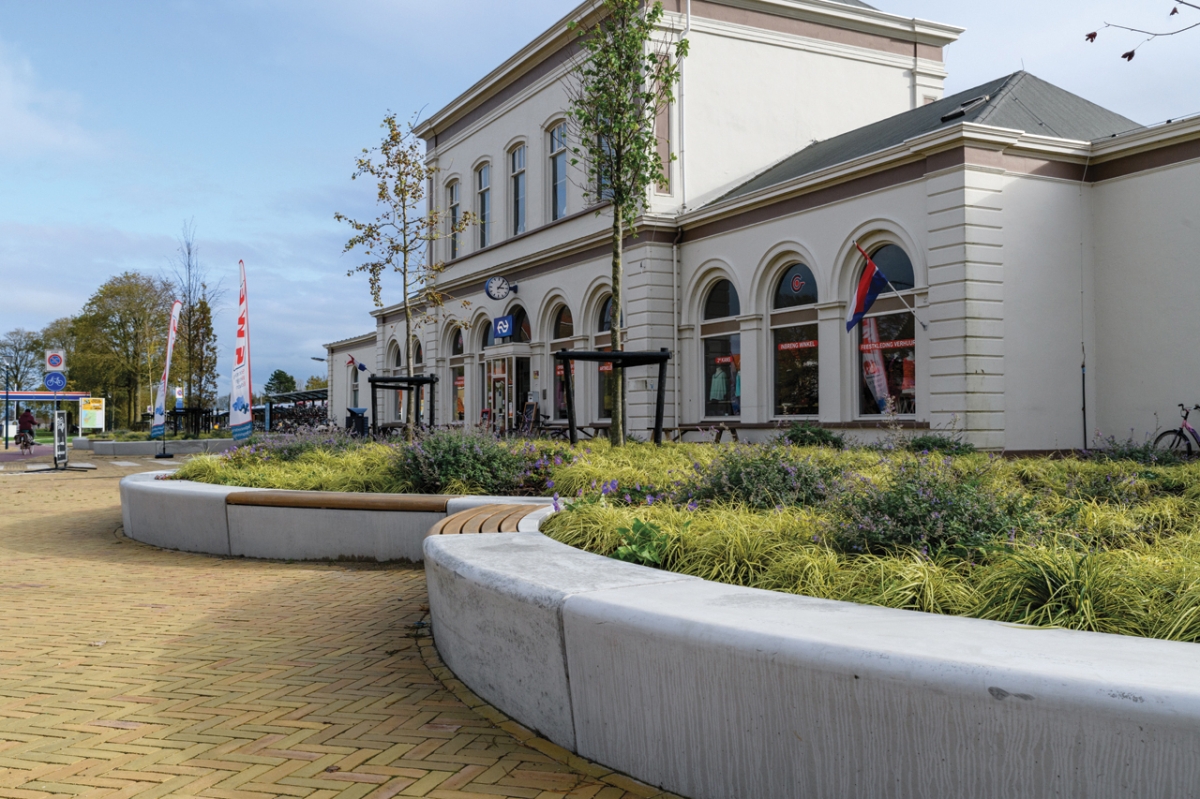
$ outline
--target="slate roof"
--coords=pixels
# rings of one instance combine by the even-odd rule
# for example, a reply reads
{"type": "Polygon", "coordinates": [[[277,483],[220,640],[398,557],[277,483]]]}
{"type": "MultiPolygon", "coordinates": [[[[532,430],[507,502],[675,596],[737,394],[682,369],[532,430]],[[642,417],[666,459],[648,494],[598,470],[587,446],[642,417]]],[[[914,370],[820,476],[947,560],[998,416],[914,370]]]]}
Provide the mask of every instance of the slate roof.
{"type": "Polygon", "coordinates": [[[1023,71],[1019,71],[935,102],[808,146],[778,163],[713,202],[718,202],[737,197],[900,144],[910,138],[964,122],[983,124],[1065,139],[1092,141],[1140,127],[1136,122],[1099,106],[1023,71]]]}

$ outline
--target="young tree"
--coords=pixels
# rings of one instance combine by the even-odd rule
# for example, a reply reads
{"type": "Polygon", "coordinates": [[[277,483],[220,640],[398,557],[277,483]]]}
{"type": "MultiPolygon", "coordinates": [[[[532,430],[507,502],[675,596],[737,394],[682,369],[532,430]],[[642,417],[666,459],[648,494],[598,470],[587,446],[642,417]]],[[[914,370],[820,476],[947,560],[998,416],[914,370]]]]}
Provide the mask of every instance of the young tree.
{"type": "MultiPolygon", "coordinates": [[[[1144,35],[1148,38],[1120,56],[1128,62],[1132,61],[1141,46],[1157,38],[1176,35],[1200,27],[1200,22],[1194,22],[1175,29],[1157,32],[1106,22],[1102,28],[1112,28],[1144,35]]],[[[1172,17],[1180,14],[1180,6],[1200,11],[1200,4],[1186,0],[1175,0],[1168,17],[1172,17]]],[[[1086,34],[1085,38],[1086,42],[1093,42],[1097,40],[1099,30],[1086,34]]]]}
{"type": "MultiPolygon", "coordinates": [[[[414,341],[414,311],[423,307],[423,318],[444,304],[445,296],[436,289],[436,278],[444,269],[444,264],[434,259],[432,243],[442,236],[463,232],[474,221],[468,213],[446,225],[439,209],[427,200],[427,185],[431,185],[437,169],[425,164],[421,140],[413,131],[414,121],[402,126],[390,112],[380,125],[386,131],[379,146],[362,150],[351,179],[366,177],[375,181],[377,202],[381,208],[375,221],[361,222],[336,212],[335,219],[348,224],[355,232],[344,247],[344,252],[360,249],[368,260],[347,272],[351,277],[357,272],[366,272],[375,307],[382,307],[382,275],[389,269],[400,274],[405,326],[405,340],[414,341]]],[[[411,441],[414,435],[417,392],[406,393],[407,411],[406,438],[411,441]]],[[[415,373],[413,348],[408,346],[405,350],[407,374],[415,373]]]]}
{"type": "Polygon", "coordinates": [[[276,369],[270,376],[263,388],[265,394],[270,396],[273,395],[292,392],[296,391],[296,382],[294,377],[280,369],[276,369]]]}
{"type": "Polygon", "coordinates": [[[125,393],[124,414],[129,427],[137,420],[144,390],[148,393],[160,375],[169,325],[173,288],[168,281],[135,272],[127,272],[107,280],[89,299],[76,323],[77,339],[77,366],[96,374],[104,374],[114,390],[121,389],[125,393]]]}
{"type": "Polygon", "coordinates": [[[13,389],[35,389],[41,372],[40,367],[42,360],[40,341],[37,333],[20,328],[7,332],[0,341],[0,359],[8,363],[8,371],[13,389]]]}
{"type": "MultiPolygon", "coordinates": [[[[655,119],[674,99],[674,87],[679,78],[678,60],[687,56],[688,40],[681,39],[672,46],[662,37],[655,37],[663,12],[661,1],[648,7],[640,0],[604,0],[599,21],[589,29],[579,29],[583,57],[571,74],[571,114],[578,137],[572,148],[574,165],[582,164],[587,178],[586,191],[591,201],[608,202],[612,217],[611,332],[612,351],[623,350],[621,292],[623,269],[623,244],[626,233],[635,234],[636,221],[646,206],[651,185],[665,183],[664,164],[659,155],[655,119]]],[[[614,364],[613,379],[607,382],[612,412],[610,439],[615,446],[624,444],[626,420],[623,371],[614,364]]]]}
{"type": "Polygon", "coordinates": [[[172,362],[178,366],[175,370],[182,378],[185,391],[185,406],[190,407],[206,407],[215,395],[216,374],[216,336],[213,324],[211,306],[220,300],[222,293],[219,282],[210,288],[207,269],[201,265],[195,238],[195,224],[193,219],[183,223],[176,255],[172,263],[172,281],[176,297],[182,304],[177,332],[176,351],[172,362]]]}

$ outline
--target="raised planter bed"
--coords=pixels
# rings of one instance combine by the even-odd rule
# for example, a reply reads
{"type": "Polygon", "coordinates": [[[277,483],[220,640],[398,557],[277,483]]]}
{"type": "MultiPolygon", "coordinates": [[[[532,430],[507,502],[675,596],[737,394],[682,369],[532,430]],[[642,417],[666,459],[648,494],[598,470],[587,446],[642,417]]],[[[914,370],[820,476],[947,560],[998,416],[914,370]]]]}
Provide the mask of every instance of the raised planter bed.
{"type": "Polygon", "coordinates": [[[564,748],[657,786],[697,799],[836,797],[1198,797],[1200,788],[1200,650],[1193,644],[1014,625],[829,601],[720,584],[618,562],[568,547],[538,534],[442,536],[424,540],[425,562],[435,642],[444,661],[473,692],[564,748]]]}
{"type": "Polygon", "coordinates": [[[531,504],[548,507],[551,500],[519,497],[460,497],[417,495],[379,495],[238,488],[156,478],[165,472],[130,475],[120,482],[125,534],[136,540],[165,548],[227,556],[298,560],[360,559],[382,561],[423,559],[422,542],[432,527],[450,514],[488,504],[531,504]]]}

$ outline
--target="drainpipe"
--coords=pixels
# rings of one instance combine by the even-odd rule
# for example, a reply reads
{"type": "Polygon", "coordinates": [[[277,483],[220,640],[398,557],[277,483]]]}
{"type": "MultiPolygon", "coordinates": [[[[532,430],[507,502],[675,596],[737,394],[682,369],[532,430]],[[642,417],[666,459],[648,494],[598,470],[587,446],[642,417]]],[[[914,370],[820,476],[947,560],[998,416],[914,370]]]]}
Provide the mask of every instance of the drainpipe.
{"type": "Polygon", "coordinates": [[[673,374],[674,378],[675,427],[681,426],[681,392],[679,338],[679,327],[681,323],[681,316],[679,302],[680,269],[679,252],[679,246],[683,233],[683,228],[679,225],[672,246],[672,284],[673,324],[672,335],[673,339],[672,350],[674,362],[673,374]]]}
{"type": "MultiPolygon", "coordinates": [[[[680,72],[678,106],[679,122],[679,161],[681,208],[682,212],[687,210],[686,161],[686,114],[685,110],[686,76],[686,57],[680,62],[680,72]]],[[[687,0],[685,28],[680,38],[686,38],[690,35],[691,25],[691,0],[687,0]]]]}

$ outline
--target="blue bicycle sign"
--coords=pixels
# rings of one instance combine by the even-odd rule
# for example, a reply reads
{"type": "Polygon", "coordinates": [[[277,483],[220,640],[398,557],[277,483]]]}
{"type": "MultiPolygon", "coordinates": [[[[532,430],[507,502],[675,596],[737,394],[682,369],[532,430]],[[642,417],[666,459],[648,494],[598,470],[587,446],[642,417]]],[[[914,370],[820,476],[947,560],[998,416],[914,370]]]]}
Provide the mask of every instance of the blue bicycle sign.
{"type": "Polygon", "coordinates": [[[47,372],[44,377],[44,383],[47,389],[51,391],[58,392],[65,389],[67,381],[64,375],[59,372],[47,372]]]}

